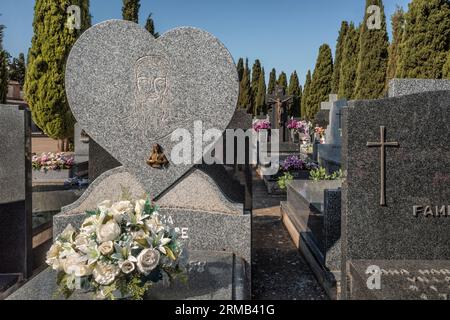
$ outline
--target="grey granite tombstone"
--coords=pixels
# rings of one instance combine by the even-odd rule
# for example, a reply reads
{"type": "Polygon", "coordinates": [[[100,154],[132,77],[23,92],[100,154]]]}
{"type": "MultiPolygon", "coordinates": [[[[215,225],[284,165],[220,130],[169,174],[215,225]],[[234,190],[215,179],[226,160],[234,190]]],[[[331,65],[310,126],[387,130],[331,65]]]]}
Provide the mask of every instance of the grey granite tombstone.
{"type": "Polygon", "coordinates": [[[317,144],[317,159],[320,165],[325,168],[329,174],[339,170],[341,166],[341,141],[342,119],[342,109],[347,106],[347,100],[336,100],[327,103],[327,107],[331,105],[329,115],[329,123],[326,129],[325,138],[325,144],[317,144]]]}
{"type": "Polygon", "coordinates": [[[342,251],[344,294],[346,299],[438,299],[450,297],[449,279],[445,270],[450,270],[450,168],[450,91],[436,91],[371,101],[352,101],[344,112],[343,152],[345,180],[342,193],[342,251]]]}
{"type": "MultiPolygon", "coordinates": [[[[156,39],[144,28],[132,22],[120,20],[110,20],[91,27],[76,42],[69,55],[66,68],[66,88],[68,101],[75,118],[90,136],[124,166],[134,173],[149,194],[157,196],[174,183],[192,168],[192,164],[174,164],[171,158],[171,150],[179,143],[178,139],[172,139],[172,133],[178,129],[184,129],[191,137],[195,135],[194,122],[201,121],[203,131],[214,128],[223,131],[231,120],[236,107],[239,88],[237,70],[231,55],[219,40],[207,32],[194,28],[187,27],[170,30],[156,39]],[[151,168],[146,162],[149,158],[154,144],[159,144],[171,164],[164,170],[151,168]]],[[[204,149],[209,145],[209,141],[202,141],[201,145],[204,149]]]]}
{"type": "Polygon", "coordinates": [[[389,83],[389,88],[388,93],[389,97],[394,97],[419,93],[433,91],[437,91],[450,90],[450,80],[438,79],[392,79],[389,83]]]}
{"type": "MultiPolygon", "coordinates": [[[[102,173],[75,203],[62,209],[61,213],[54,217],[54,234],[59,234],[69,223],[78,228],[86,216],[84,211],[93,209],[103,200],[119,201],[125,196],[135,199],[150,195],[160,207],[160,214],[167,217],[188,236],[187,248],[194,253],[201,251],[195,256],[199,263],[211,264],[210,272],[206,278],[193,276],[182,290],[178,285],[159,298],[180,298],[241,299],[248,296],[250,279],[251,243],[251,216],[244,209],[244,189],[227,184],[223,167],[204,167],[191,164],[177,164],[171,156],[171,150],[179,142],[171,139],[172,132],[183,127],[190,136],[199,137],[194,128],[194,121],[202,121],[203,130],[215,128],[223,132],[227,127],[234,113],[238,92],[237,71],[230,54],[218,40],[206,32],[192,28],[173,29],[156,40],[144,29],[134,23],[114,20],[99,24],[86,31],[75,44],[69,56],[66,73],[66,85],[68,98],[73,112],[78,121],[99,147],[103,148],[124,165],[102,173]],[[154,143],[161,145],[169,162],[168,167],[157,169],[147,164],[154,143]]],[[[21,291],[15,298],[24,299],[41,283],[53,283],[56,275],[47,271],[38,281],[21,291]]],[[[201,141],[202,148],[208,145],[209,141],[201,141]]]]}
{"type": "Polygon", "coordinates": [[[32,269],[31,253],[32,247],[31,193],[31,116],[29,111],[21,109],[17,106],[5,105],[0,105],[0,284],[5,274],[15,274],[21,277],[26,278],[31,275],[32,269]]]}
{"type": "MultiPolygon", "coordinates": [[[[245,298],[245,283],[243,279],[238,276],[242,274],[243,265],[242,260],[238,259],[232,254],[226,252],[198,251],[192,251],[189,256],[186,270],[186,274],[189,280],[188,285],[179,280],[169,283],[160,282],[153,286],[145,298],[151,300],[241,300],[245,298]]],[[[64,297],[57,293],[56,272],[50,269],[47,269],[39,274],[17,291],[10,295],[6,300],[64,300],[64,297]]],[[[86,292],[77,292],[71,298],[71,300],[90,300],[95,299],[92,293],[86,292]]]]}

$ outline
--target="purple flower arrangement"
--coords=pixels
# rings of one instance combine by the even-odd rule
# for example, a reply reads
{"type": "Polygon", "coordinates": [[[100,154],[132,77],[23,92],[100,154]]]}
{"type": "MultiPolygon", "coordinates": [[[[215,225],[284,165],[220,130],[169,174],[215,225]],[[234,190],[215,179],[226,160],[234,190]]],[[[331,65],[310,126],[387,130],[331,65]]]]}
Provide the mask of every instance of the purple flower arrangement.
{"type": "Polygon", "coordinates": [[[283,171],[295,171],[304,170],[305,168],[305,162],[298,157],[294,155],[287,158],[285,160],[282,164],[282,167],[283,171]]]}
{"type": "Polygon", "coordinates": [[[252,127],[257,132],[258,132],[262,130],[266,130],[271,129],[271,123],[267,120],[260,120],[256,122],[255,122],[252,127]]]}

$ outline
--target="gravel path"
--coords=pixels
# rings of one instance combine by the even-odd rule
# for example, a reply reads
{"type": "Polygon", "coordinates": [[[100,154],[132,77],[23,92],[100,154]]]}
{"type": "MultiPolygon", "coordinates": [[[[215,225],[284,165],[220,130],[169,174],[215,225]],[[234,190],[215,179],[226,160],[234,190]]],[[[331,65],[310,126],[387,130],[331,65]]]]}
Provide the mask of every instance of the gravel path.
{"type": "Polygon", "coordinates": [[[252,264],[252,298],[256,300],[327,300],[325,292],[317,281],[306,262],[293,243],[281,220],[279,204],[285,200],[285,196],[274,196],[268,195],[263,181],[254,172],[253,185],[252,264]]]}

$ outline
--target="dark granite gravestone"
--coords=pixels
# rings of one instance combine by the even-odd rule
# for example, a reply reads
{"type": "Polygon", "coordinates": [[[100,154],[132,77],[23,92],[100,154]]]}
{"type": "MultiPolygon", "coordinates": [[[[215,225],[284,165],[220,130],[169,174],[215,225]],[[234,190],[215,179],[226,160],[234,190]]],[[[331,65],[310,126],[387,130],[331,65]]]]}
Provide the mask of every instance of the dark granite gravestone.
{"type": "Polygon", "coordinates": [[[31,116],[29,111],[21,109],[17,106],[5,105],[0,105],[0,282],[5,290],[7,283],[11,284],[22,278],[30,277],[32,270],[32,242],[31,189],[31,116]]]}
{"type": "Polygon", "coordinates": [[[344,112],[343,141],[343,162],[345,179],[342,192],[342,242],[343,294],[346,299],[450,299],[450,202],[450,91],[430,92],[372,101],[352,101],[344,112]]]}
{"type": "Polygon", "coordinates": [[[287,201],[281,203],[281,211],[284,223],[296,245],[302,253],[317,278],[331,299],[340,298],[341,258],[340,228],[341,224],[341,192],[340,187],[343,182],[339,180],[331,181],[294,180],[287,185],[287,201]]]}

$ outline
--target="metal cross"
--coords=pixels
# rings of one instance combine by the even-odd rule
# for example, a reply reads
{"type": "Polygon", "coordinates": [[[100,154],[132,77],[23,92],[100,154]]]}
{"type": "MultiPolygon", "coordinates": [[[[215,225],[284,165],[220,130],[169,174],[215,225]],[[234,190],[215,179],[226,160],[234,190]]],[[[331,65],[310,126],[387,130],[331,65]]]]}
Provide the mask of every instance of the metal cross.
{"type": "Polygon", "coordinates": [[[398,142],[386,142],[385,140],[386,126],[380,126],[380,130],[381,142],[367,142],[367,147],[381,147],[381,176],[380,199],[380,206],[386,206],[386,160],[385,147],[398,147],[400,146],[398,142]]]}

